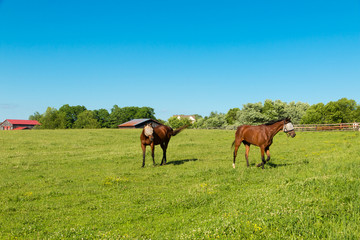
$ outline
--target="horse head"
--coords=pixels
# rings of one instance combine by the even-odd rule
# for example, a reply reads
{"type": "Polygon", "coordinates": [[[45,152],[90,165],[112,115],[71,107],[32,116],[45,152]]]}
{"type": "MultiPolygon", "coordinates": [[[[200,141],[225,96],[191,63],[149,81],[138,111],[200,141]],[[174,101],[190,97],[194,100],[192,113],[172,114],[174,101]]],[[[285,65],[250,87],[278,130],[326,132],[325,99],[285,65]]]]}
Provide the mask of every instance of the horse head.
{"type": "Polygon", "coordinates": [[[154,139],[153,132],[153,128],[150,122],[149,124],[145,125],[144,130],[144,135],[150,139],[150,141],[153,141],[154,139]]]}
{"type": "Polygon", "coordinates": [[[290,118],[286,118],[285,120],[284,118],[284,124],[283,131],[287,134],[288,138],[290,135],[293,139],[296,135],[293,124],[292,123],[290,118]]]}

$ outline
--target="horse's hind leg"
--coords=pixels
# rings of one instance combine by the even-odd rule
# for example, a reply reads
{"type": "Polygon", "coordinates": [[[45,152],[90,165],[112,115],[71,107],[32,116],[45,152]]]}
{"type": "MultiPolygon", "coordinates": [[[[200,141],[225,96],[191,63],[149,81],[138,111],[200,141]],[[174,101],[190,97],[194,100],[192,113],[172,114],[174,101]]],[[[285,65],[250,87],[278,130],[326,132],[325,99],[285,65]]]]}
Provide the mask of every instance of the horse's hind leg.
{"type": "Polygon", "coordinates": [[[237,155],[237,153],[241,143],[241,141],[235,140],[235,147],[233,155],[233,168],[235,168],[235,163],[237,155]]]}
{"type": "Polygon", "coordinates": [[[246,149],[245,154],[246,161],[247,163],[247,167],[249,167],[249,163],[248,156],[249,156],[250,144],[245,144],[246,149]]]}
{"type": "Polygon", "coordinates": [[[168,144],[164,143],[160,145],[162,146],[161,147],[163,151],[163,157],[161,163],[161,165],[166,165],[166,155],[167,145],[168,144]]]}

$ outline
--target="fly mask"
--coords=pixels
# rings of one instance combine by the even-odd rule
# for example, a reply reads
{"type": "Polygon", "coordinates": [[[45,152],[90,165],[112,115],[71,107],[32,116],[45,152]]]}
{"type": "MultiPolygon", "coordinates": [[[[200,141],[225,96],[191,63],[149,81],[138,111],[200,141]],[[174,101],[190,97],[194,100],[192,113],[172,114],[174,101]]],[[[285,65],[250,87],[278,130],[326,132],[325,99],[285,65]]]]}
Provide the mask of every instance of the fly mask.
{"type": "Polygon", "coordinates": [[[285,123],[284,121],[284,125],[283,130],[287,135],[293,137],[291,138],[295,137],[296,134],[294,128],[293,124],[291,122],[285,123]]]}
{"type": "Polygon", "coordinates": [[[153,126],[152,128],[151,124],[149,124],[144,127],[144,132],[145,136],[150,138],[151,141],[153,141],[153,126]]]}

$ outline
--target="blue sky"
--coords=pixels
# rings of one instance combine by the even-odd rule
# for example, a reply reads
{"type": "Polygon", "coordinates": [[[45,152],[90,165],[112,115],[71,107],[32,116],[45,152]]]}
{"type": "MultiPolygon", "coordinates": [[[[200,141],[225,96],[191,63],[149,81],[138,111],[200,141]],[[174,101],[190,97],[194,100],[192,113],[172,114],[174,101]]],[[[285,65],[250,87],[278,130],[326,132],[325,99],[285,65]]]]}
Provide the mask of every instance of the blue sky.
{"type": "Polygon", "coordinates": [[[56,1],[0,0],[0,121],[7,119],[26,119],[36,111],[44,113],[48,106],[58,108],[65,104],[86,106],[90,110],[104,108],[110,110],[116,103],[119,107],[132,106],[148,106],[155,109],[156,117],[166,120],[174,114],[198,114],[206,116],[212,111],[224,112],[247,103],[262,102],[267,99],[289,102],[324,103],[346,97],[360,103],[360,0],[326,1],[185,1],[115,1],[68,0],[56,1]]]}

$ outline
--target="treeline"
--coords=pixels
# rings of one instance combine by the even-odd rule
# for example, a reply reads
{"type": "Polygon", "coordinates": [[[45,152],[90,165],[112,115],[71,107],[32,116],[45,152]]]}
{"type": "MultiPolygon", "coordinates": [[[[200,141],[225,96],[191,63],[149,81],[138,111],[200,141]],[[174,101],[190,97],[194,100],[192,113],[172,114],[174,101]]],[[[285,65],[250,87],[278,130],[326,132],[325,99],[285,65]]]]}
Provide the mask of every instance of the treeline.
{"type": "Polygon", "coordinates": [[[292,102],[288,103],[277,100],[276,101],[268,100],[256,103],[249,103],[242,106],[242,108],[232,108],[226,113],[211,112],[209,116],[202,117],[202,116],[195,114],[196,120],[193,124],[186,118],[179,119],[175,117],[170,117],[166,122],[160,119],[156,119],[154,109],[149,107],[125,107],[121,108],[116,105],[114,105],[110,112],[106,109],[92,110],[88,110],[83,106],[74,106],[64,105],[59,109],[48,107],[45,113],[41,114],[37,112],[29,117],[30,120],[37,120],[42,124],[40,128],[49,129],[92,128],[117,128],[117,126],[132,119],[147,118],[151,118],[174,128],[177,128],[184,125],[188,125],[193,128],[208,128],[235,129],[238,125],[248,124],[252,125],[261,124],[273,120],[290,117],[294,124],[312,124],[335,123],[343,123],[360,122],[360,106],[352,99],[343,98],[336,101],[332,101],[326,104],[320,103],[312,105],[300,102],[292,102]]]}
{"type": "Polygon", "coordinates": [[[30,116],[29,120],[38,120],[41,124],[40,128],[47,129],[70,129],[93,128],[116,128],[119,124],[138,118],[150,118],[155,119],[155,113],[153,108],[147,107],[125,107],[121,108],[117,105],[114,105],[110,112],[105,109],[93,110],[89,110],[84,106],[71,106],[66,104],[58,109],[50,107],[48,107],[45,113],[41,114],[37,112],[30,116]]]}
{"type": "Polygon", "coordinates": [[[274,120],[289,117],[291,118],[294,124],[322,124],[360,122],[360,106],[354,100],[343,98],[337,101],[332,101],[326,104],[320,103],[312,105],[300,102],[292,102],[288,103],[277,100],[275,101],[267,100],[263,103],[250,103],[243,105],[242,109],[238,108],[230,109],[226,114],[222,113],[212,112],[209,116],[203,117],[196,115],[196,122],[192,124],[188,119],[178,119],[175,117],[170,118],[167,123],[174,128],[187,124],[195,128],[211,128],[236,129],[237,126],[245,124],[254,125],[260,124],[274,120]]]}

